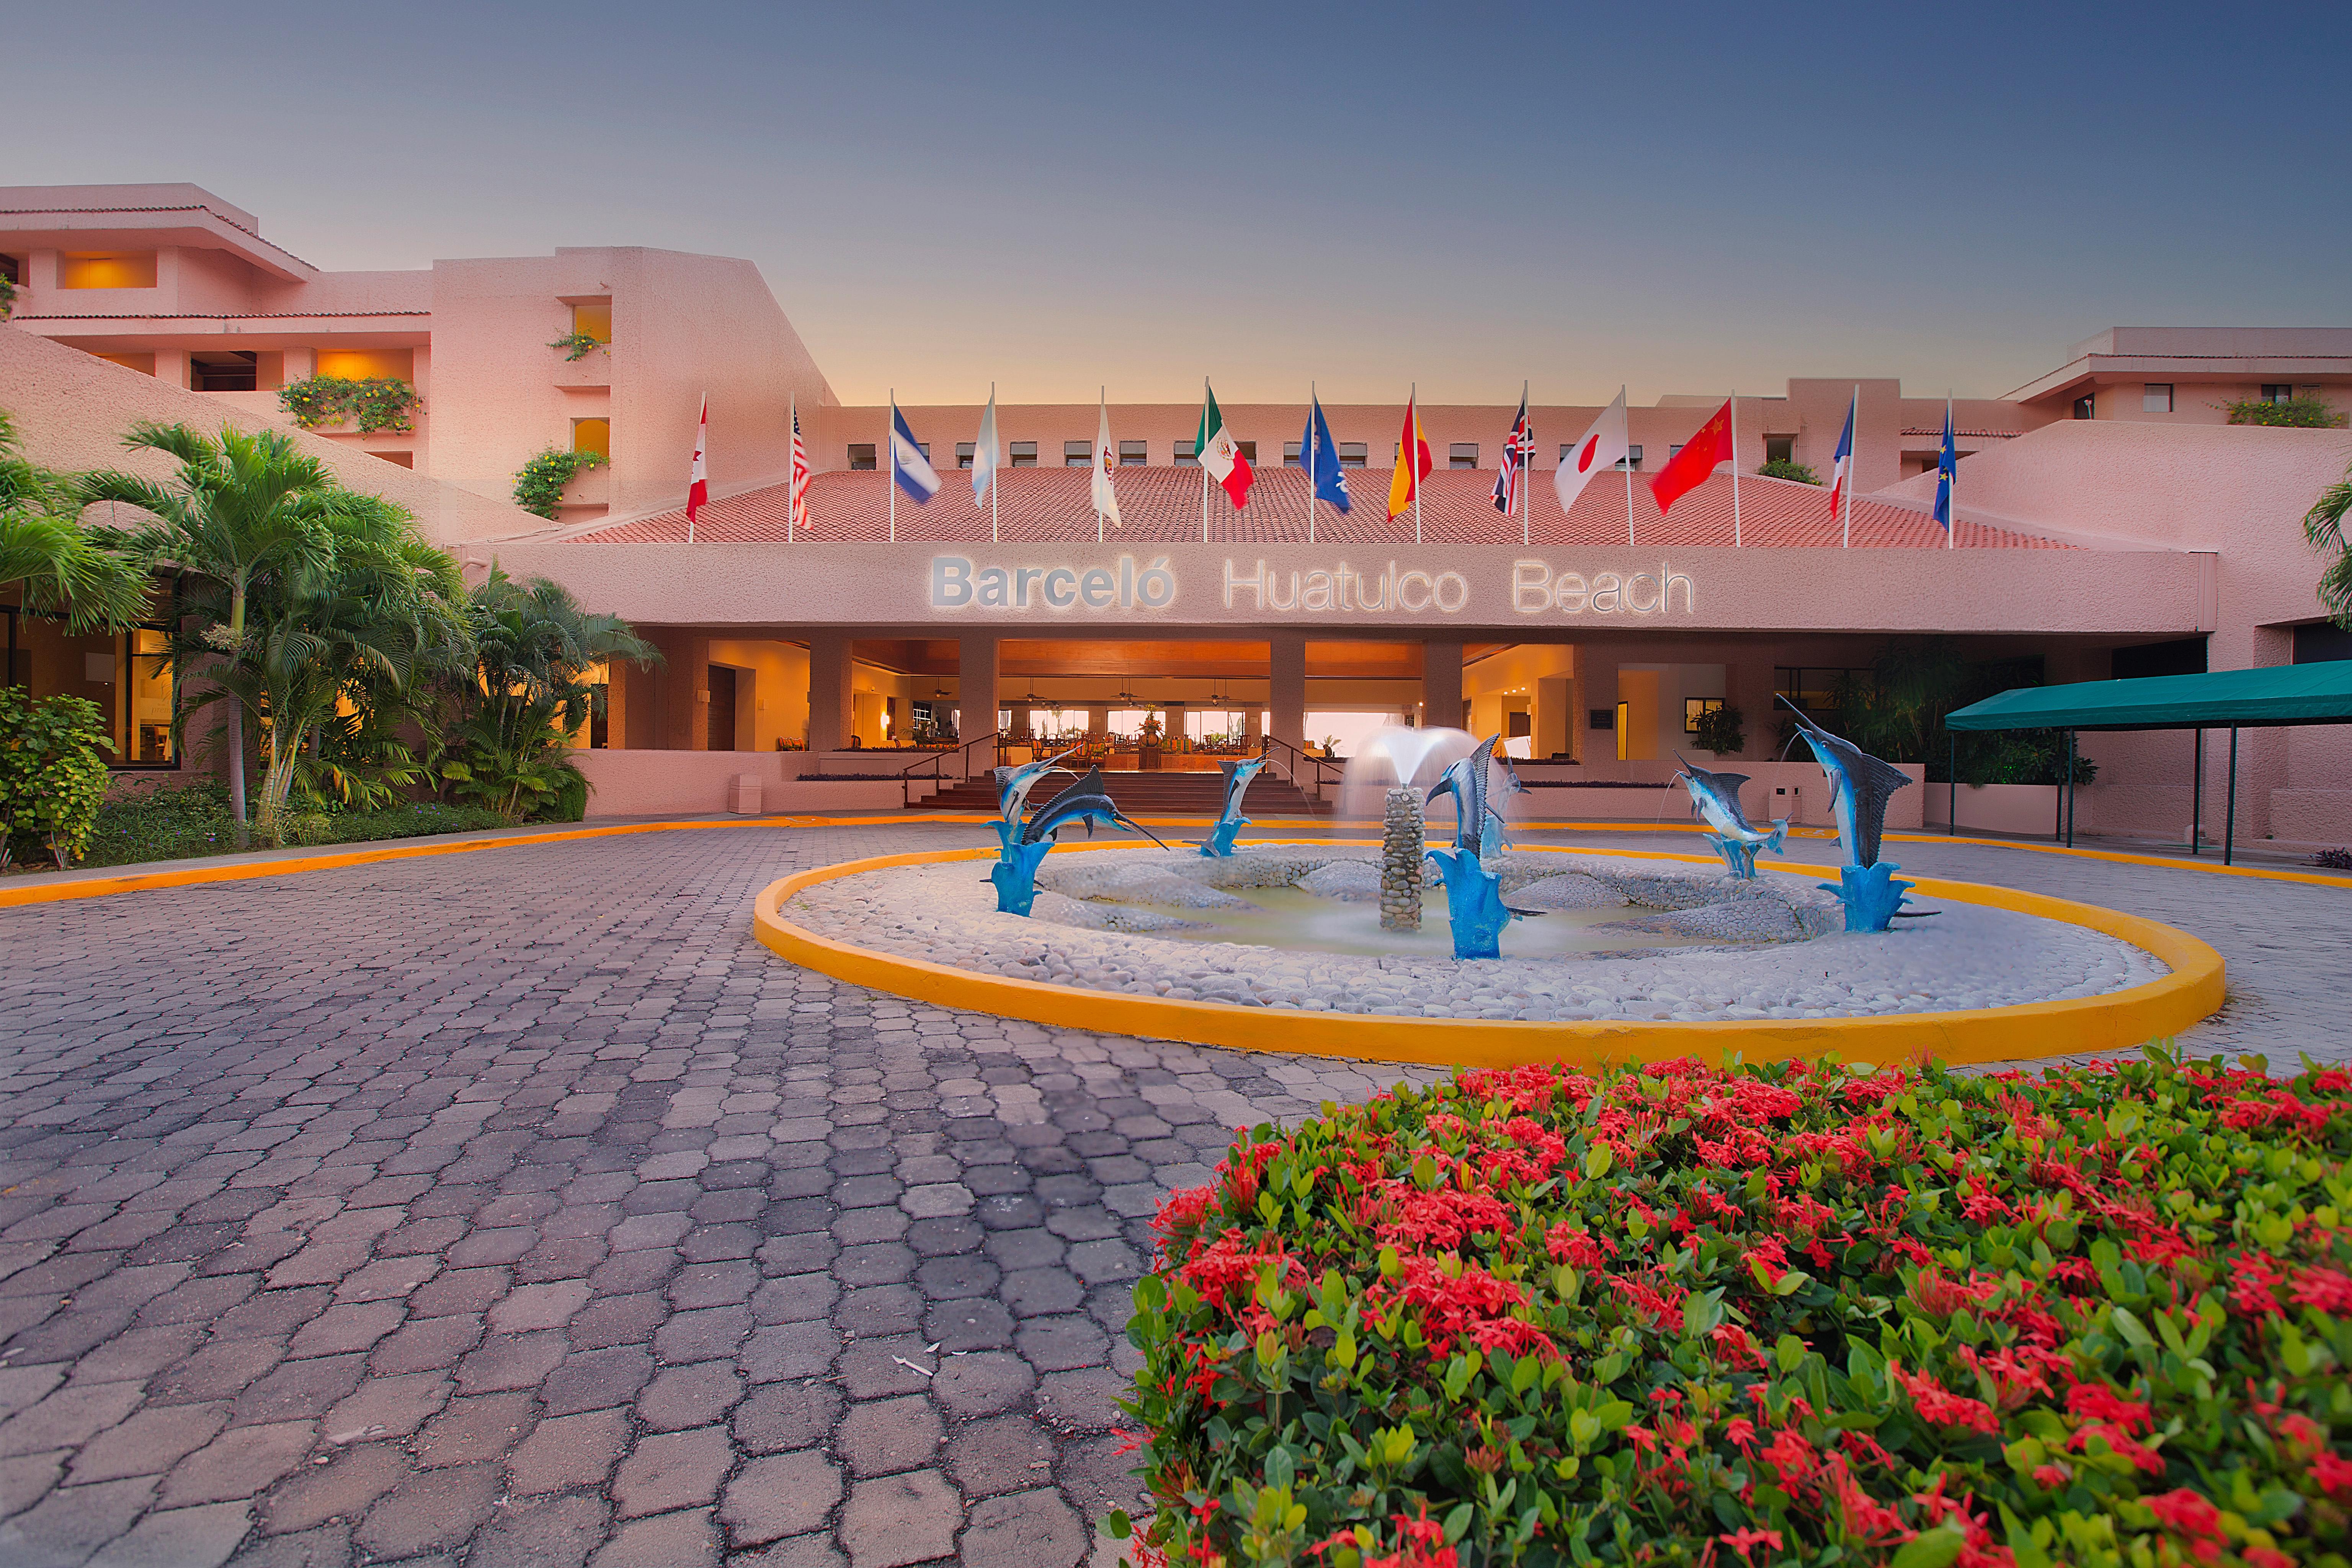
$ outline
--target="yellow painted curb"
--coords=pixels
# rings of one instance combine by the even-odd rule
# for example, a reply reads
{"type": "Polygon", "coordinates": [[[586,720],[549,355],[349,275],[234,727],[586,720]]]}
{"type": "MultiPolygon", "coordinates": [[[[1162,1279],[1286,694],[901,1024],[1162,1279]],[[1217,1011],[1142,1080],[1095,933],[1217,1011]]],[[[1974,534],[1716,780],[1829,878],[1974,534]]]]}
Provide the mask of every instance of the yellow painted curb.
{"type": "MultiPolygon", "coordinates": [[[[782,957],[845,982],[930,1003],[1091,1033],[1120,1034],[1239,1048],[1456,1067],[1497,1067],[1555,1061],[1586,1065],[1696,1056],[1712,1060],[1735,1051],[1749,1061],[1834,1053],[1842,1058],[1885,1064],[1932,1057],[1949,1063],[1979,1063],[2125,1048],[2174,1035],[2219,1009],[2224,995],[2224,961],[2210,945],[2161,922],[2072,900],[1971,883],[1919,879],[1916,890],[1934,899],[2007,909],[2080,925],[2137,945],[2171,967],[2170,974],[2128,990],[2093,997],[1932,1014],[1824,1019],[1702,1022],[1531,1022],[1396,1017],[1261,1008],[1087,990],[991,974],[877,952],[823,937],[785,917],[782,907],[803,889],[839,878],[898,866],[994,858],[996,850],[975,848],[884,856],[804,871],[772,883],[754,900],[758,940],[782,957]]],[[[1609,854],[1709,863],[1714,857],[1541,847],[1532,852],[1609,854]]],[[[1790,875],[1820,875],[1821,868],[1775,868],[1790,875]]],[[[1252,840],[1329,845],[1367,840],[1252,840]]]]}

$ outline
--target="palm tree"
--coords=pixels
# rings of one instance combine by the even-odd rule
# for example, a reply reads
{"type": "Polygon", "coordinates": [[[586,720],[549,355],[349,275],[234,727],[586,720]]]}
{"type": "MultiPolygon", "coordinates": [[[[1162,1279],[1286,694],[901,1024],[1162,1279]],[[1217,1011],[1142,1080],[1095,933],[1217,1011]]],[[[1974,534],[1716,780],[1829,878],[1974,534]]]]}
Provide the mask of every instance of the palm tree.
{"type": "Polygon", "coordinates": [[[599,664],[625,659],[645,668],[659,661],[660,654],[616,616],[586,613],[564,588],[543,578],[519,583],[494,563],[488,577],[467,595],[467,611],[475,653],[475,665],[455,692],[457,712],[445,732],[444,781],[512,816],[563,787],[576,770],[555,755],[565,737],[591,720],[595,696],[587,676],[599,664]]]}
{"type": "Polygon", "coordinates": [[[26,609],[64,612],[70,631],[124,627],[140,620],[151,585],[145,571],[79,527],[80,500],[74,479],[38,467],[23,458],[12,420],[0,411],[0,585],[19,584],[26,609]]]}
{"type": "Polygon", "coordinates": [[[2304,520],[2307,539],[2316,550],[2335,552],[2316,584],[2318,596],[2338,626],[2352,631],[2352,538],[2347,538],[2347,514],[2352,514],[2352,468],[2347,468],[2347,477],[2326,489],[2304,520]]]}
{"type": "MultiPolygon", "coordinates": [[[[131,551],[217,589],[216,620],[203,634],[204,646],[219,658],[205,670],[216,692],[236,694],[226,704],[231,809],[240,847],[246,840],[245,718],[249,709],[259,718],[270,682],[255,664],[269,648],[251,637],[247,617],[257,593],[289,603],[325,591],[341,552],[383,564],[409,547],[394,542],[403,536],[414,541],[404,513],[383,499],[345,489],[321,460],[303,454],[283,431],[248,433],[225,426],[215,439],[185,426],[140,422],[122,439],[126,448],[159,451],[178,460],[177,472],[162,483],[117,470],[89,475],[77,487],[85,499],[135,506],[153,520],[126,536],[131,551]]],[[[299,730],[284,730],[272,740],[273,754],[299,741],[299,730]]]]}

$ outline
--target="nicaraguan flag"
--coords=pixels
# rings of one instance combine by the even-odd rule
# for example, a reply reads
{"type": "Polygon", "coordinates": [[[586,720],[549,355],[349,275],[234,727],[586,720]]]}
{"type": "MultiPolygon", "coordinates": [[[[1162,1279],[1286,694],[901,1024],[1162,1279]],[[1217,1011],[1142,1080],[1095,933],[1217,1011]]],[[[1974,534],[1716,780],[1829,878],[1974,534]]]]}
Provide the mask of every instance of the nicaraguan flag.
{"type": "Polygon", "coordinates": [[[940,480],[913,437],[894,399],[891,413],[891,457],[893,479],[900,489],[919,504],[929,502],[940,489],[940,480]]]}
{"type": "Polygon", "coordinates": [[[1314,498],[1329,503],[1343,515],[1350,510],[1350,500],[1334,442],[1319,405],[1319,398],[1310,397],[1310,413],[1301,447],[1311,473],[1314,498]]]}
{"type": "Polygon", "coordinates": [[[1954,524],[1953,508],[1957,458],[1951,407],[1948,399],[1947,415],[1943,428],[1937,471],[1938,476],[1933,514],[1937,521],[1949,533],[1954,524]]]}

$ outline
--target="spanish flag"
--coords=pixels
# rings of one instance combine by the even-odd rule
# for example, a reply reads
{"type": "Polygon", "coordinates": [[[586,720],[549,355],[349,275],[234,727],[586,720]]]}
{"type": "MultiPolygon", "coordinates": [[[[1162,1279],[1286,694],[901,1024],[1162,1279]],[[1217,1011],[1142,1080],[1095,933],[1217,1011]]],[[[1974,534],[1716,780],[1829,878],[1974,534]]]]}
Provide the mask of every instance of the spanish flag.
{"type": "Polygon", "coordinates": [[[1388,502],[1388,518],[1392,521],[1412,507],[1417,500],[1419,481],[1430,474],[1433,466],[1428,443],[1416,416],[1417,393],[1409,395],[1388,502]]]}

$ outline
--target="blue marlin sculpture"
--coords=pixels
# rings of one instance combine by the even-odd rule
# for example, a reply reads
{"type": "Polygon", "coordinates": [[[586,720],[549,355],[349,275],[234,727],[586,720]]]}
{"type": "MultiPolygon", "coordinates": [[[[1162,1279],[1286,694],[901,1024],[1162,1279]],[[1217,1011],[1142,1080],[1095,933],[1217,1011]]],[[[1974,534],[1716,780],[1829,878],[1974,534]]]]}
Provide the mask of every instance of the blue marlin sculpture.
{"type": "Polygon", "coordinates": [[[1424,806],[1442,794],[1453,795],[1456,816],[1454,847],[1424,849],[1425,858],[1436,863],[1447,890],[1449,916],[1456,959],[1499,958],[1499,933],[1515,912],[1501,904],[1498,878],[1481,860],[1492,824],[1498,820],[1490,810],[1490,770],[1498,736],[1494,736],[1449,767],[1424,797],[1424,806]]]}
{"type": "Polygon", "coordinates": [[[1022,825],[1017,812],[1029,789],[1054,763],[1000,770],[1000,801],[1005,801],[1014,788],[1021,794],[1003,808],[1010,815],[997,825],[1003,846],[999,862],[991,868],[990,879],[997,889],[999,911],[1027,916],[1034,906],[1035,871],[1066,826],[1083,824],[1091,838],[1096,822],[1129,827],[1167,848],[1167,845],[1120,812],[1107,793],[1098,766],[1050,799],[1022,825]]]}
{"type": "Polygon", "coordinates": [[[1696,767],[1677,752],[1683,770],[1675,776],[1685,784],[1696,811],[1712,831],[1706,835],[1736,879],[1754,879],[1756,856],[1760,849],[1781,854],[1789,825],[1787,819],[1774,819],[1770,832],[1761,831],[1748,822],[1738,802],[1738,788],[1748,781],[1748,775],[1713,772],[1696,767]]]}
{"type": "Polygon", "coordinates": [[[1202,857],[1226,858],[1234,854],[1234,839],[1239,828],[1248,823],[1241,815],[1244,795],[1255,776],[1267,765],[1267,759],[1262,756],[1257,759],[1219,764],[1223,779],[1223,797],[1221,814],[1209,838],[1198,846],[1202,857]]]}
{"type": "MultiPolygon", "coordinates": [[[[1506,818],[1490,800],[1482,846],[1482,853],[1490,855],[1507,846],[1509,841],[1506,818]]],[[[1530,793],[1507,755],[1496,755],[1493,760],[1503,774],[1501,792],[1505,798],[1530,793]]]]}
{"type": "Polygon", "coordinates": [[[1913,782],[1901,769],[1864,752],[1847,740],[1830,734],[1789,703],[1804,737],[1832,785],[1832,813],[1837,824],[1844,858],[1840,885],[1822,884],[1824,889],[1838,893],[1845,906],[1847,931],[1885,931],[1913,884],[1895,880],[1892,874],[1901,867],[1879,861],[1886,805],[1895,791],[1913,782]]]}

